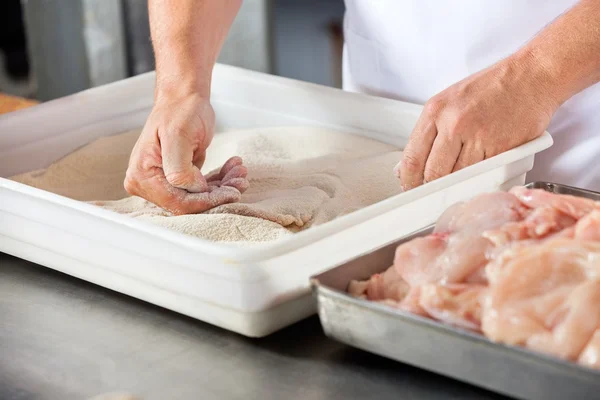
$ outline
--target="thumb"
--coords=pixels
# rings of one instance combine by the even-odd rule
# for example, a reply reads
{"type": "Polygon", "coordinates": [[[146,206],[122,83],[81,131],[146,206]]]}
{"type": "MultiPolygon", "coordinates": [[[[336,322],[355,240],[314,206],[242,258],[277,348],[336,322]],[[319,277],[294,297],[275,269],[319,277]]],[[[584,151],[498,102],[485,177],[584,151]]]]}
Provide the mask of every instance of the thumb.
{"type": "Polygon", "coordinates": [[[188,140],[184,137],[178,135],[164,138],[161,142],[161,150],[163,170],[168,183],[177,188],[183,189],[189,192],[203,192],[207,190],[208,186],[199,168],[193,164],[194,150],[188,140]]]}

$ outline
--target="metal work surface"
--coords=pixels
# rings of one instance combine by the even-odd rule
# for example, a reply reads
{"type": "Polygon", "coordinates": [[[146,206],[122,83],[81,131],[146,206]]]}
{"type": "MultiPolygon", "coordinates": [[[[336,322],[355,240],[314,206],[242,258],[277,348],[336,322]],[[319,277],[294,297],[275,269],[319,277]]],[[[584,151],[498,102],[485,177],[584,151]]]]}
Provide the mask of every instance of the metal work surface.
{"type": "MultiPolygon", "coordinates": [[[[392,264],[395,251],[398,245],[431,232],[431,226],[386,246],[357,258],[317,276],[312,279],[313,290],[318,300],[318,312],[327,335],[340,341],[359,348],[505,394],[523,399],[560,400],[568,398],[587,399],[600,398],[600,372],[525,349],[495,344],[483,336],[401,311],[388,306],[350,296],[346,291],[351,280],[363,280],[375,273],[384,271],[392,264]]],[[[551,183],[537,182],[526,187],[542,189],[555,193],[566,194],[600,200],[600,194],[551,183]]]]}
{"type": "Polygon", "coordinates": [[[13,257],[0,253],[0,400],[20,399],[82,400],[108,392],[120,391],[137,395],[141,400],[200,399],[206,400],[251,399],[362,399],[373,397],[379,399],[504,399],[489,392],[339,344],[325,337],[316,318],[309,319],[264,339],[249,339],[13,257]]]}

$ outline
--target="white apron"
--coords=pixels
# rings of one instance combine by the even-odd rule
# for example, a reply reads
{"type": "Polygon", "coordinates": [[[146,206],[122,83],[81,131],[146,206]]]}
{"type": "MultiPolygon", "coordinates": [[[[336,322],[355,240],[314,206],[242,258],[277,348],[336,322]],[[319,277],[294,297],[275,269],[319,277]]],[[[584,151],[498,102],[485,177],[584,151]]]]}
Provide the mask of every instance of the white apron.
{"type": "MultiPolygon", "coordinates": [[[[577,0],[389,0],[346,0],[346,13],[344,23],[345,38],[343,79],[345,90],[362,92],[422,104],[432,96],[458,81],[498,61],[514,52],[563,12],[576,4],[577,0]]],[[[600,191],[600,83],[578,94],[563,105],[555,115],[548,129],[554,139],[554,145],[536,157],[534,169],[528,174],[528,180],[546,180],[600,191]]]]}

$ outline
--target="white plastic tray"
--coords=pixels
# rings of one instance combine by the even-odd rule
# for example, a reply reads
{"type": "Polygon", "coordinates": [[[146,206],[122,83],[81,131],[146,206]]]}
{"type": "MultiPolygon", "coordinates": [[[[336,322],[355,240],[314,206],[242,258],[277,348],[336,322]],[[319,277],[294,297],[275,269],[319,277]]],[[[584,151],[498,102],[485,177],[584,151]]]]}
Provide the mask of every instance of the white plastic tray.
{"type": "MultiPolygon", "coordinates": [[[[481,192],[508,188],[524,182],[525,175],[533,166],[534,154],[550,146],[553,139],[546,133],[539,139],[442,179],[285,239],[250,249],[200,240],[90,205],[0,178],[0,250],[103,286],[248,336],[263,336],[312,314],[315,310],[309,291],[309,277],[432,223],[447,206],[481,192]]],[[[214,71],[212,100],[218,117],[217,130],[287,125],[318,125],[360,134],[403,147],[421,110],[420,106],[358,94],[253,72],[219,64],[214,71]]],[[[44,167],[92,140],[142,126],[153,101],[154,74],[150,73],[90,90],[0,117],[0,176],[4,177],[44,167]]]]}

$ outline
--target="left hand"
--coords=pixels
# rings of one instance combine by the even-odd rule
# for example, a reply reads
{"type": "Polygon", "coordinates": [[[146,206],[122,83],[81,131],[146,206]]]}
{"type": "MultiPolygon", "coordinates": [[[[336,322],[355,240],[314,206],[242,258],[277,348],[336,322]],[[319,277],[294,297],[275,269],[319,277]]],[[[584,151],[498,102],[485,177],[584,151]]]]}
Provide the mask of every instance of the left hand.
{"type": "Polygon", "coordinates": [[[516,147],[540,136],[548,126],[552,116],[559,105],[552,93],[552,85],[533,59],[515,57],[504,60],[453,85],[433,97],[427,102],[403,152],[403,157],[398,167],[403,190],[409,190],[516,147]]]}

